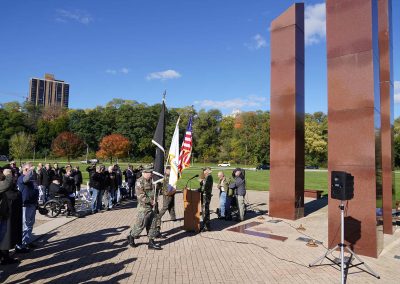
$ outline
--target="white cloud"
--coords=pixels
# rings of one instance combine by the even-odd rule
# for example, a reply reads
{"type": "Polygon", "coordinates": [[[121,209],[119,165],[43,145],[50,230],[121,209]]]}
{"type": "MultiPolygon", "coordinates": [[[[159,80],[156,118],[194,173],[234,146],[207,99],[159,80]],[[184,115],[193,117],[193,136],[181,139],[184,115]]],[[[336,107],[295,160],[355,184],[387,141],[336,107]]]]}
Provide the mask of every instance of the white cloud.
{"type": "Polygon", "coordinates": [[[105,72],[109,74],[116,75],[117,74],[117,70],[111,69],[107,69],[105,72]]]}
{"type": "Polygon", "coordinates": [[[124,67],[118,70],[116,69],[107,69],[105,72],[109,74],[114,75],[121,73],[123,74],[127,74],[131,71],[128,68],[124,67]]]}
{"type": "Polygon", "coordinates": [[[181,77],[181,74],[174,70],[169,69],[164,71],[154,72],[147,75],[146,79],[149,80],[159,80],[164,81],[170,79],[176,79],[181,77]]]}
{"type": "Polygon", "coordinates": [[[267,45],[266,39],[259,34],[256,34],[256,35],[252,37],[252,41],[244,44],[249,50],[257,50],[266,47],[267,45]]]}
{"type": "Polygon", "coordinates": [[[128,74],[130,70],[128,68],[124,67],[120,69],[120,72],[124,74],[128,74]]]}
{"type": "Polygon", "coordinates": [[[195,101],[194,104],[197,105],[202,108],[211,108],[226,109],[239,110],[247,107],[251,107],[255,108],[258,107],[262,107],[266,105],[267,98],[265,97],[256,96],[252,95],[244,99],[242,98],[235,98],[227,100],[220,101],[214,100],[207,100],[209,99],[199,101],[195,101]]]}
{"type": "Polygon", "coordinates": [[[314,5],[310,5],[306,6],[305,13],[305,44],[308,45],[318,44],[321,41],[325,39],[326,35],[326,14],[325,3],[318,3],[314,5]]]}
{"type": "Polygon", "coordinates": [[[394,81],[394,103],[396,104],[400,104],[400,81],[394,81]]]}
{"type": "Polygon", "coordinates": [[[88,24],[94,20],[92,16],[88,13],[84,11],[79,10],[75,10],[71,11],[62,9],[57,9],[56,11],[57,15],[56,17],[56,21],[65,23],[70,21],[74,21],[83,24],[87,25],[88,24]]]}

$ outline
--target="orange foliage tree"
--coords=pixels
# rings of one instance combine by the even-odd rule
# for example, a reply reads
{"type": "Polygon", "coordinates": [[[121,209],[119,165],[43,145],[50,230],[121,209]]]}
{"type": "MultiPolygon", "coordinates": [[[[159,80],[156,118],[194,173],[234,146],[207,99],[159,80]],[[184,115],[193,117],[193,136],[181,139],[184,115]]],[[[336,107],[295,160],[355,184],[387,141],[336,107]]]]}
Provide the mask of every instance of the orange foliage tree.
{"type": "Polygon", "coordinates": [[[112,135],[104,136],[99,145],[99,149],[96,153],[96,156],[100,158],[110,159],[111,164],[113,159],[114,158],[119,158],[126,157],[129,149],[131,145],[130,141],[127,138],[120,134],[110,134],[112,135]]]}
{"type": "Polygon", "coordinates": [[[61,133],[53,140],[52,145],[52,151],[56,157],[67,157],[69,162],[71,158],[73,158],[77,157],[81,155],[84,148],[84,144],[82,140],[75,134],[74,133],[65,131],[61,133]]]}

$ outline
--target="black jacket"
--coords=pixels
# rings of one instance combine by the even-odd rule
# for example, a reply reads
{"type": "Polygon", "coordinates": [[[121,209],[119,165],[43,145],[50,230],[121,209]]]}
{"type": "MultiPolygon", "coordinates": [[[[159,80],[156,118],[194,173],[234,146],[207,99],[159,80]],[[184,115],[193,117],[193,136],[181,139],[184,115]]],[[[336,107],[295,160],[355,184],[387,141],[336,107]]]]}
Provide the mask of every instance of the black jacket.
{"type": "Polygon", "coordinates": [[[116,174],[114,172],[108,173],[110,172],[104,172],[104,185],[105,189],[115,190],[117,187],[117,181],[116,174]]]}
{"type": "Polygon", "coordinates": [[[136,176],[133,172],[132,170],[128,169],[126,172],[126,182],[127,182],[129,187],[133,187],[135,184],[136,180],[136,176]]]}
{"type": "Polygon", "coordinates": [[[115,172],[116,182],[117,187],[121,187],[122,185],[122,173],[119,169],[115,172]]]}
{"type": "Polygon", "coordinates": [[[52,170],[54,175],[52,179],[52,180],[56,179],[60,181],[61,183],[63,179],[63,175],[65,174],[65,169],[63,168],[55,168],[52,170]]]}
{"type": "Polygon", "coordinates": [[[94,171],[90,177],[89,186],[92,188],[99,190],[104,190],[104,175],[95,171],[94,171]]]}
{"type": "Polygon", "coordinates": [[[70,175],[71,176],[64,175],[63,177],[63,181],[62,186],[67,194],[70,194],[75,192],[75,181],[74,176],[70,175]]]}
{"type": "Polygon", "coordinates": [[[41,185],[47,188],[49,187],[53,179],[53,172],[51,169],[47,170],[46,168],[42,168],[38,174],[38,185],[41,185]]]}
{"type": "Polygon", "coordinates": [[[21,227],[22,219],[22,199],[21,194],[15,187],[12,181],[14,177],[10,177],[5,180],[0,182],[1,192],[5,201],[7,202],[8,212],[7,221],[6,225],[5,232],[2,239],[0,239],[0,250],[9,250],[15,247],[15,245],[20,243],[22,238],[22,225],[21,227]]]}
{"type": "Polygon", "coordinates": [[[75,171],[75,177],[74,175],[75,181],[75,185],[77,185],[77,186],[82,184],[83,180],[81,171],[80,170],[76,170],[78,171],[75,171]]]}

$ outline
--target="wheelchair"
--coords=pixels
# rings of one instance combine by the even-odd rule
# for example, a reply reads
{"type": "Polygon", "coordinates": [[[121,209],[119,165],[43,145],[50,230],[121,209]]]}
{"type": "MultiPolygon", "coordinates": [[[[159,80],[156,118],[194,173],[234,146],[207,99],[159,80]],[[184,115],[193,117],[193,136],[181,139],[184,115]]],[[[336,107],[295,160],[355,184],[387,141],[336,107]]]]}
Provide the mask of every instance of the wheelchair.
{"type": "Polygon", "coordinates": [[[61,214],[62,215],[67,214],[68,210],[67,202],[67,198],[65,196],[55,195],[55,196],[50,198],[44,205],[43,208],[47,210],[45,215],[50,218],[55,218],[61,214]]]}

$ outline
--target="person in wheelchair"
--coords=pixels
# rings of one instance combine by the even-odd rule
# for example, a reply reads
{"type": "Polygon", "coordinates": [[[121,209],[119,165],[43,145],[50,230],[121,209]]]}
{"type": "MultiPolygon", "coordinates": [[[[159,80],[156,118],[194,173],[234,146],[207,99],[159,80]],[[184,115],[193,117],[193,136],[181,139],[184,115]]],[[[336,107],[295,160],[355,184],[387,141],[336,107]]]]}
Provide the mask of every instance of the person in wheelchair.
{"type": "Polygon", "coordinates": [[[68,216],[69,215],[76,215],[76,212],[74,206],[73,207],[69,197],[69,193],[61,186],[60,185],[60,181],[56,179],[57,180],[53,180],[49,187],[49,194],[50,200],[54,199],[60,202],[68,204],[67,205],[68,216]]]}

